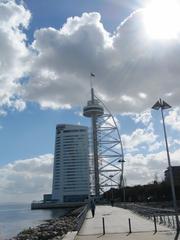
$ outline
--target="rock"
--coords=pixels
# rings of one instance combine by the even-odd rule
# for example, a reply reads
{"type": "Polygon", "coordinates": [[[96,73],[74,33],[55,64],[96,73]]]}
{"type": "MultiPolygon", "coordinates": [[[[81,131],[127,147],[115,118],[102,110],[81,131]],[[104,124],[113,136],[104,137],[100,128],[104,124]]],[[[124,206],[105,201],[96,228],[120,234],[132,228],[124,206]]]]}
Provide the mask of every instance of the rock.
{"type": "MultiPolygon", "coordinates": [[[[38,226],[33,228],[29,228],[19,233],[17,236],[10,239],[8,240],[61,240],[66,233],[70,231],[76,230],[77,223],[79,219],[77,217],[80,212],[80,210],[76,210],[78,211],[73,211],[72,214],[67,214],[69,215],[60,218],[50,219],[51,220],[46,220],[46,222],[38,226]]],[[[84,208],[81,208],[81,212],[82,210],[84,208]]]]}

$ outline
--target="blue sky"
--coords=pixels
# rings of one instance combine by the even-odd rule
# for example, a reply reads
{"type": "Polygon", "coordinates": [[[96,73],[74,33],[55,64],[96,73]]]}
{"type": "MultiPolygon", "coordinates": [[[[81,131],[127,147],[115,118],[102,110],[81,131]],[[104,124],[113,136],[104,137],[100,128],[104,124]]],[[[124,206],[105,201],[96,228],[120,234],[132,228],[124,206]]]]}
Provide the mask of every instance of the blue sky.
{"type": "MultiPolygon", "coordinates": [[[[38,198],[45,192],[51,191],[53,155],[54,151],[55,127],[57,123],[67,123],[89,125],[89,121],[80,114],[90,95],[89,72],[95,72],[94,86],[96,93],[112,111],[118,122],[125,152],[125,173],[128,184],[133,185],[153,181],[154,175],[158,174],[159,180],[163,180],[163,172],[167,166],[166,154],[164,146],[160,112],[150,111],[151,107],[160,96],[174,107],[165,113],[171,156],[173,165],[180,165],[180,141],[179,134],[180,130],[179,85],[179,53],[180,49],[179,32],[176,34],[176,38],[170,38],[165,35],[153,37],[149,35],[144,23],[144,12],[142,2],[133,0],[123,1],[119,0],[85,1],[71,1],[45,0],[41,1],[25,0],[24,3],[12,0],[0,0],[0,7],[0,90],[0,177],[1,181],[0,192],[4,197],[1,201],[9,200],[14,196],[23,194],[23,200],[38,198]]],[[[20,196],[17,200],[22,200],[20,196]]]]}
{"type": "Polygon", "coordinates": [[[100,1],[96,1],[94,0],[90,1],[76,0],[78,1],[68,0],[69,1],[62,0],[61,2],[57,0],[53,0],[53,2],[49,0],[38,2],[34,0],[30,1],[26,0],[25,3],[30,10],[33,14],[33,21],[31,22],[32,34],[33,35],[34,30],[44,27],[53,27],[58,28],[62,26],[66,21],[68,17],[75,16],[79,16],[83,14],[81,13],[88,12],[100,12],[102,17],[103,22],[106,28],[111,31],[118,26],[120,22],[126,18],[132,11],[134,7],[135,7],[135,3],[129,6],[128,7],[129,3],[125,4],[120,4],[110,1],[106,0],[100,1]]]}

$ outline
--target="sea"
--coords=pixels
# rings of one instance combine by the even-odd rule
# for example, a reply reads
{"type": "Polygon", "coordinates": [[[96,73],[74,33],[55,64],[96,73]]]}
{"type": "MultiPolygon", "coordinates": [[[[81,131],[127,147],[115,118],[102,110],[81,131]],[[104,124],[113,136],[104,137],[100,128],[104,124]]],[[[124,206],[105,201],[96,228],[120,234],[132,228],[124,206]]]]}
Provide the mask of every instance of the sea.
{"type": "Polygon", "coordinates": [[[69,210],[67,209],[58,209],[48,210],[50,209],[42,210],[31,210],[31,204],[29,203],[10,203],[6,204],[0,203],[0,240],[6,240],[11,238],[16,235],[21,231],[27,228],[36,226],[42,223],[46,220],[54,218],[65,215],[69,210]]]}

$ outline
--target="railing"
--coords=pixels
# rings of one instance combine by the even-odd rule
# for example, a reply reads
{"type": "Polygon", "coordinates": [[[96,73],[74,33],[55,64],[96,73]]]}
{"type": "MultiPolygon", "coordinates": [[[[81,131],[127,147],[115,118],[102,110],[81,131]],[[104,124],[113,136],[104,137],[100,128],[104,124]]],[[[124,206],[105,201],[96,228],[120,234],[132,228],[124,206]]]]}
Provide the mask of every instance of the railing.
{"type": "Polygon", "coordinates": [[[124,204],[126,205],[121,205],[121,207],[126,208],[136,213],[153,221],[156,223],[166,225],[167,227],[175,229],[176,227],[176,220],[174,211],[169,209],[155,208],[141,205],[137,204],[124,204]]]}
{"type": "Polygon", "coordinates": [[[84,221],[86,217],[87,211],[88,213],[89,207],[87,203],[86,205],[81,208],[82,209],[78,215],[76,219],[77,223],[75,229],[75,230],[79,232],[84,221]]]}
{"type": "Polygon", "coordinates": [[[151,216],[148,218],[150,219],[157,222],[157,223],[165,225],[170,228],[171,228],[175,229],[176,227],[176,222],[175,215],[159,215],[161,214],[157,215],[151,216]]]}

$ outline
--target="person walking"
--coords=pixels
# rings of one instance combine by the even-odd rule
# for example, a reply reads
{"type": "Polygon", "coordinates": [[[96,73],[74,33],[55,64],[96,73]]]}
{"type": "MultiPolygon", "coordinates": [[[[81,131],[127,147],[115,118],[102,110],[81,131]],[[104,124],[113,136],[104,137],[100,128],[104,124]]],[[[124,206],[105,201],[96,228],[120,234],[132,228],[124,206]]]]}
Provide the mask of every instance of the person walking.
{"type": "Polygon", "coordinates": [[[114,199],[111,199],[111,205],[113,208],[114,204],[114,199]]]}
{"type": "Polygon", "coordinates": [[[91,198],[90,203],[90,207],[92,215],[93,218],[95,214],[95,206],[96,208],[95,203],[93,198],[91,198]]]}

